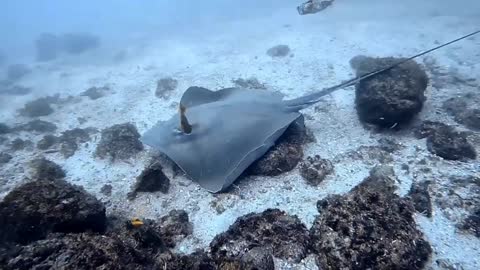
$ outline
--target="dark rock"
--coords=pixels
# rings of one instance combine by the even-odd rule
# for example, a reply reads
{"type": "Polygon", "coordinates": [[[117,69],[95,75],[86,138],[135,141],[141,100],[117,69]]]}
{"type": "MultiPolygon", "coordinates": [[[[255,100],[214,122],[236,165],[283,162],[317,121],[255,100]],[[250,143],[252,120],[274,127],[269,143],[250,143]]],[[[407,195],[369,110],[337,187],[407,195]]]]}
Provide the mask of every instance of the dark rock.
{"type": "Polygon", "coordinates": [[[231,225],[227,231],[216,236],[210,244],[211,252],[215,258],[240,258],[255,247],[272,250],[274,257],[300,262],[306,256],[309,243],[308,231],[305,225],[295,216],[291,216],[280,210],[276,209],[268,209],[261,213],[251,213],[239,218],[231,225]]]}
{"type": "Polygon", "coordinates": [[[306,160],[300,164],[300,174],[308,183],[312,185],[317,185],[321,183],[327,175],[332,173],[334,169],[332,164],[328,159],[323,159],[318,155],[312,157],[308,156],[306,160]]]}
{"type": "Polygon", "coordinates": [[[443,158],[449,160],[459,160],[464,161],[470,159],[476,159],[476,152],[473,146],[468,142],[466,134],[452,130],[454,129],[449,127],[445,128],[439,128],[434,131],[432,135],[427,138],[427,148],[430,152],[443,158]]]}
{"type": "Polygon", "coordinates": [[[42,239],[52,232],[73,233],[91,231],[100,232],[104,231],[106,222],[105,213],[105,207],[94,197],[86,192],[80,187],[72,185],[63,180],[49,179],[40,179],[25,184],[16,188],[9,193],[0,204],[0,237],[1,241],[25,244],[35,240],[42,239]]]}
{"type": "Polygon", "coordinates": [[[290,52],[290,50],[289,46],[285,45],[277,45],[267,50],[266,54],[272,57],[283,57],[287,56],[290,52]]]}
{"type": "Polygon", "coordinates": [[[470,232],[477,237],[480,238],[480,206],[476,205],[479,207],[460,224],[460,229],[470,232]]]}
{"type": "Polygon", "coordinates": [[[63,179],[66,175],[65,171],[62,168],[62,167],[55,163],[43,157],[43,158],[34,159],[30,163],[31,168],[33,169],[32,178],[36,180],[46,180],[63,179]]]}
{"type": "Polygon", "coordinates": [[[297,7],[297,12],[301,15],[314,14],[324,10],[325,9],[331,5],[334,1],[335,0],[326,0],[322,1],[318,0],[319,1],[307,1],[298,6],[297,7]]]}
{"type": "Polygon", "coordinates": [[[317,263],[321,269],[423,269],[432,252],[430,245],[424,238],[422,232],[417,229],[414,217],[414,209],[409,200],[401,198],[393,192],[395,188],[392,168],[383,166],[375,169],[368,178],[346,195],[331,195],[325,199],[318,202],[319,214],[315,220],[310,232],[313,250],[317,258],[317,263]]]}
{"type": "MultiPolygon", "coordinates": [[[[358,117],[362,122],[375,125],[384,128],[389,128],[408,123],[422,110],[423,104],[426,99],[424,95],[428,82],[427,75],[415,61],[409,61],[397,67],[376,76],[363,80],[356,85],[356,93],[355,100],[358,117]]],[[[374,58],[363,56],[357,56],[351,59],[350,64],[356,71],[356,75],[360,76],[377,69],[385,67],[405,59],[401,58],[374,58]]]]}
{"type": "Polygon", "coordinates": [[[308,133],[304,123],[304,118],[302,117],[290,125],[274,146],[263,156],[253,163],[245,172],[246,175],[255,175],[276,176],[294,169],[303,157],[303,144],[313,141],[312,137],[308,133]]]}
{"type": "Polygon", "coordinates": [[[248,268],[241,268],[243,269],[247,269],[270,270],[274,270],[275,268],[273,257],[271,251],[260,247],[255,247],[251,249],[246,253],[246,254],[242,256],[241,260],[248,268]]]}
{"type": "Polygon", "coordinates": [[[84,33],[78,32],[80,33],[66,33],[61,36],[61,43],[63,51],[70,54],[81,54],[87,51],[95,49],[100,46],[100,39],[96,36],[88,33],[84,33]]]}
{"type": "Polygon", "coordinates": [[[8,261],[4,267],[5,270],[22,269],[115,269],[125,270],[136,269],[136,270],[145,269],[152,263],[152,260],[133,247],[124,244],[122,240],[116,237],[108,237],[100,235],[85,233],[80,234],[58,235],[45,240],[41,240],[22,247],[8,261]]]}
{"type": "Polygon", "coordinates": [[[404,146],[396,142],[395,140],[387,138],[382,138],[378,140],[380,148],[384,151],[388,153],[392,153],[402,149],[404,146]]]}
{"type": "Polygon", "coordinates": [[[473,130],[480,130],[480,109],[466,109],[464,113],[455,118],[458,123],[460,123],[473,130]]]}
{"type": "Polygon", "coordinates": [[[9,154],[8,153],[0,152],[0,165],[8,163],[13,157],[9,154]]]}
{"type": "Polygon", "coordinates": [[[103,195],[108,196],[110,196],[112,192],[112,186],[110,184],[106,184],[104,185],[103,185],[100,191],[103,195]]]}
{"type": "Polygon", "coordinates": [[[453,127],[447,125],[439,122],[429,121],[423,121],[421,125],[416,128],[414,134],[417,139],[421,139],[426,138],[431,136],[438,130],[448,130],[453,131],[453,127]]]}
{"type": "Polygon", "coordinates": [[[91,87],[79,95],[88,97],[92,100],[95,100],[100,98],[104,96],[106,92],[110,90],[109,87],[105,86],[103,87],[91,87]]]}
{"type": "Polygon", "coordinates": [[[31,141],[27,140],[23,140],[19,138],[16,138],[16,139],[12,141],[10,145],[10,149],[13,151],[17,151],[24,150],[29,147],[33,144],[31,141]]]}
{"type": "Polygon", "coordinates": [[[181,240],[185,237],[193,233],[193,227],[192,223],[190,223],[188,215],[184,210],[171,210],[168,214],[160,218],[158,222],[157,227],[161,235],[164,242],[167,247],[172,248],[181,240]]]}
{"type": "Polygon", "coordinates": [[[7,76],[6,76],[8,80],[15,81],[20,79],[31,72],[30,68],[23,64],[12,64],[14,65],[10,65],[7,69],[7,76]]]}
{"type": "Polygon", "coordinates": [[[117,124],[105,129],[101,133],[101,139],[96,149],[95,156],[102,158],[111,158],[112,160],[121,159],[126,159],[130,158],[138,153],[144,149],[142,144],[139,139],[140,135],[134,125],[130,123],[123,124],[117,124]]]}
{"type": "Polygon", "coordinates": [[[176,89],[178,85],[178,81],[172,78],[168,77],[164,78],[163,78],[157,81],[157,87],[155,93],[156,96],[160,98],[166,98],[170,93],[172,91],[176,89]]]}
{"type": "Polygon", "coordinates": [[[31,132],[46,133],[55,132],[57,128],[57,126],[53,123],[37,119],[29,122],[25,124],[15,127],[15,130],[19,130],[31,132]]]}
{"type": "Polygon", "coordinates": [[[66,159],[67,158],[72,157],[78,148],[78,144],[88,142],[90,139],[90,132],[94,131],[93,129],[89,129],[73,128],[75,129],[64,131],[59,139],[61,143],[60,147],[60,151],[66,159]]]}
{"type": "Polygon", "coordinates": [[[19,85],[14,85],[12,86],[6,86],[5,88],[1,89],[0,90],[0,94],[10,95],[17,96],[23,96],[28,94],[32,92],[32,89],[28,87],[18,86],[19,85]]]}
{"type": "Polygon", "coordinates": [[[54,111],[51,106],[51,101],[47,98],[40,98],[29,102],[25,104],[24,108],[19,111],[22,116],[33,117],[46,116],[52,114],[54,111]]]}
{"type": "Polygon", "coordinates": [[[129,194],[129,198],[134,198],[138,192],[154,192],[159,191],[163,193],[167,193],[169,189],[170,185],[170,179],[163,173],[163,169],[159,162],[154,162],[147,166],[137,178],[131,194],[129,194]]]}
{"type": "Polygon", "coordinates": [[[454,117],[455,121],[465,126],[470,129],[475,130],[480,130],[480,107],[478,107],[480,100],[480,95],[471,92],[465,94],[447,99],[443,104],[443,108],[444,108],[446,112],[454,117]]]}
{"type": "Polygon", "coordinates": [[[217,267],[217,263],[212,260],[204,251],[198,250],[193,253],[188,255],[184,255],[174,254],[170,252],[165,252],[156,257],[156,264],[159,269],[166,270],[204,270],[217,270],[221,269],[228,270],[234,270],[236,269],[221,268],[217,267]]]}
{"type": "Polygon", "coordinates": [[[257,78],[253,77],[251,77],[246,79],[240,78],[237,79],[232,81],[237,87],[247,88],[254,89],[267,89],[267,87],[263,84],[259,82],[257,78]]]}
{"type": "Polygon", "coordinates": [[[43,33],[35,40],[36,56],[36,60],[42,62],[46,61],[50,61],[56,59],[60,48],[59,47],[60,43],[59,45],[58,37],[55,35],[48,33],[43,33]]]}
{"type": "Polygon", "coordinates": [[[426,181],[419,183],[414,183],[411,188],[407,196],[411,199],[416,211],[430,218],[432,217],[432,204],[431,197],[429,193],[429,187],[431,183],[430,181],[426,181]]]}
{"type": "Polygon", "coordinates": [[[49,149],[56,144],[59,143],[60,139],[57,137],[53,135],[45,135],[37,144],[37,148],[41,150],[45,150],[49,149]]]}
{"type": "Polygon", "coordinates": [[[7,125],[3,123],[0,123],[0,134],[6,134],[11,132],[11,128],[7,125]]]}

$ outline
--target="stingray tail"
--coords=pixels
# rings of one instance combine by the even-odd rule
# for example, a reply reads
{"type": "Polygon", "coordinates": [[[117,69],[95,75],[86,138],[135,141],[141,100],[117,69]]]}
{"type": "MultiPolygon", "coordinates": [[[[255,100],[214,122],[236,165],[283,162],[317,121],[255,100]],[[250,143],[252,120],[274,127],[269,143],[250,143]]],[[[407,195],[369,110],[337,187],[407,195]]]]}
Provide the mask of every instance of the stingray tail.
{"type": "Polygon", "coordinates": [[[327,88],[309,95],[286,101],[287,107],[293,111],[298,111],[306,108],[320,101],[324,96],[328,95],[337,90],[351,86],[356,84],[362,80],[369,78],[376,75],[390,70],[404,63],[439,49],[446,46],[464,39],[474,35],[480,33],[480,29],[476,31],[471,33],[428,50],[422,52],[410,57],[384,68],[378,69],[360,76],[354,78],[329,88],[327,88]]]}

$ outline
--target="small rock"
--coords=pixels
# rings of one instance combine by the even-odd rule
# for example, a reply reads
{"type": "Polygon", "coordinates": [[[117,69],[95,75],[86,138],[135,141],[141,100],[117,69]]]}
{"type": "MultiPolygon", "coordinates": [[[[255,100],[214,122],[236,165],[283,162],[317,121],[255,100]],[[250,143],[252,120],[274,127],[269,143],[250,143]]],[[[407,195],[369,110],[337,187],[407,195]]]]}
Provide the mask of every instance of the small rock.
{"type": "Polygon", "coordinates": [[[312,249],[317,258],[317,263],[320,269],[331,269],[333,265],[337,269],[422,269],[428,261],[432,251],[422,232],[418,230],[414,217],[414,209],[409,200],[401,198],[394,193],[396,180],[391,167],[387,166],[380,166],[371,171],[370,176],[346,195],[331,195],[317,203],[319,212],[310,231],[312,249]]]}
{"type": "Polygon", "coordinates": [[[155,95],[159,98],[166,98],[170,93],[172,91],[176,89],[178,85],[178,81],[170,77],[165,77],[167,78],[163,78],[157,81],[157,87],[155,93],[155,95]]]}
{"type": "Polygon", "coordinates": [[[3,123],[0,123],[0,134],[6,134],[11,132],[11,128],[7,125],[3,123]]]}
{"type": "Polygon", "coordinates": [[[447,113],[453,116],[456,122],[457,122],[472,130],[480,130],[480,107],[477,106],[480,102],[480,95],[474,92],[470,92],[465,94],[447,99],[443,104],[443,107],[447,113]]]}
{"type": "Polygon", "coordinates": [[[35,159],[30,162],[30,165],[33,170],[32,177],[34,179],[44,180],[48,180],[63,179],[66,175],[65,171],[62,168],[62,167],[55,163],[43,157],[41,158],[35,159]]]}
{"type": "MultiPolygon", "coordinates": [[[[147,266],[153,264],[152,259],[145,255],[136,248],[126,245],[123,240],[116,237],[107,237],[102,235],[87,233],[78,234],[56,235],[45,240],[41,240],[22,247],[19,251],[14,253],[5,264],[5,270],[24,269],[116,269],[120,270],[141,269],[155,269],[147,266]]],[[[162,269],[158,267],[156,269],[162,269]]]]}
{"type": "Polygon", "coordinates": [[[159,219],[157,227],[159,230],[163,240],[167,247],[172,248],[181,240],[187,236],[192,234],[193,230],[193,224],[189,220],[188,213],[183,210],[172,210],[167,214],[159,219]]]}
{"type": "Polygon", "coordinates": [[[104,185],[103,185],[100,191],[103,195],[108,196],[110,196],[112,192],[112,186],[110,184],[106,184],[104,185]]]}
{"type": "Polygon", "coordinates": [[[257,78],[253,77],[251,77],[246,79],[240,78],[237,79],[232,81],[237,87],[247,88],[254,89],[267,89],[267,87],[263,84],[259,82],[257,78]]]}
{"type": "Polygon", "coordinates": [[[416,128],[414,134],[417,139],[421,139],[429,137],[433,135],[436,131],[441,129],[444,130],[452,130],[453,132],[453,127],[447,125],[439,122],[429,121],[423,121],[421,125],[416,128]]]}
{"type": "Polygon", "coordinates": [[[430,152],[443,158],[449,160],[459,160],[464,161],[470,159],[476,159],[476,152],[473,146],[468,142],[466,134],[459,132],[454,131],[453,128],[447,127],[449,128],[440,128],[435,130],[432,135],[427,138],[427,148],[430,152]]]}
{"type": "Polygon", "coordinates": [[[7,69],[7,76],[6,76],[8,80],[14,81],[18,80],[22,78],[26,75],[30,73],[31,73],[31,69],[27,66],[23,64],[12,64],[14,65],[10,65],[7,69]]]}
{"type": "Polygon", "coordinates": [[[250,167],[246,170],[246,174],[253,175],[276,176],[294,169],[303,157],[303,144],[304,144],[313,140],[309,135],[305,126],[303,116],[289,126],[282,136],[277,141],[277,142],[266,154],[250,165],[250,167]]]}
{"type": "Polygon", "coordinates": [[[300,165],[300,174],[309,184],[314,185],[318,185],[324,180],[327,175],[332,173],[334,168],[332,164],[329,160],[320,158],[321,157],[317,155],[313,157],[309,156],[306,161],[302,162],[300,165]]]}
{"type": "Polygon", "coordinates": [[[464,220],[459,227],[463,230],[470,232],[477,237],[480,238],[480,206],[477,205],[478,207],[475,211],[464,220]]]}
{"type": "Polygon", "coordinates": [[[159,191],[163,193],[167,193],[169,189],[170,185],[170,179],[163,173],[163,169],[159,162],[154,162],[146,167],[142,172],[137,178],[132,193],[129,197],[134,198],[138,192],[154,192],[159,191]]]}
{"type": "Polygon", "coordinates": [[[431,183],[430,181],[426,181],[419,183],[414,183],[411,188],[407,196],[412,200],[414,206],[416,211],[430,218],[432,217],[432,204],[431,197],[428,190],[431,183]]]}
{"type": "Polygon", "coordinates": [[[231,225],[227,231],[216,236],[210,244],[211,252],[214,257],[231,258],[241,258],[254,247],[272,250],[274,256],[280,258],[297,262],[301,261],[306,256],[309,244],[308,232],[306,226],[295,216],[291,216],[280,210],[276,209],[268,209],[261,213],[251,213],[238,218],[235,223],[231,225]]]}
{"type": "MultiPolygon", "coordinates": [[[[408,123],[422,110],[424,101],[426,100],[424,93],[428,84],[428,76],[415,61],[410,61],[395,68],[371,78],[363,80],[356,85],[355,100],[357,112],[360,120],[365,123],[375,125],[384,128],[391,128],[408,123]]],[[[353,58],[350,61],[351,66],[356,70],[356,75],[360,76],[377,69],[388,66],[404,59],[402,58],[373,58],[360,55],[353,58]]]]}
{"type": "Polygon", "coordinates": [[[51,103],[49,99],[45,98],[39,98],[39,99],[26,103],[23,109],[20,110],[20,114],[23,116],[32,117],[46,116],[52,114],[54,111],[50,105],[51,103]]]}
{"type": "Polygon", "coordinates": [[[0,204],[0,238],[2,242],[13,242],[22,244],[26,244],[36,240],[43,239],[51,232],[74,233],[89,231],[102,232],[105,228],[106,223],[105,212],[105,207],[94,197],[86,192],[80,187],[74,186],[63,180],[44,179],[40,179],[25,184],[16,188],[9,193],[0,204]]]}
{"type": "Polygon", "coordinates": [[[74,155],[74,154],[78,148],[78,144],[88,142],[90,139],[90,133],[95,131],[93,129],[89,129],[73,128],[75,129],[68,130],[63,132],[59,139],[61,143],[60,150],[64,157],[68,158],[74,155]]]}
{"type": "Polygon", "coordinates": [[[23,140],[19,138],[16,138],[16,139],[12,141],[10,145],[10,149],[13,151],[18,151],[26,149],[26,148],[31,146],[33,144],[31,141],[27,140],[23,140]]]}
{"type": "Polygon", "coordinates": [[[466,109],[464,113],[456,117],[456,121],[464,125],[468,128],[474,130],[480,130],[480,109],[466,109]]]}
{"type": "Polygon", "coordinates": [[[290,49],[288,45],[277,45],[267,50],[266,54],[272,57],[283,57],[287,56],[290,52],[290,49]]]}
{"type": "Polygon", "coordinates": [[[47,133],[54,132],[57,130],[57,126],[53,123],[37,119],[29,122],[25,124],[19,126],[14,129],[17,130],[26,131],[30,132],[47,133]]]}
{"type": "Polygon", "coordinates": [[[110,90],[109,87],[105,86],[103,87],[91,87],[87,89],[87,90],[80,94],[82,96],[86,96],[90,98],[91,100],[95,100],[100,98],[104,96],[106,92],[110,90]]]}
{"type": "Polygon", "coordinates": [[[121,159],[121,160],[130,158],[138,153],[144,149],[142,144],[139,139],[140,135],[134,125],[130,123],[125,123],[123,124],[117,124],[105,129],[101,133],[101,139],[97,147],[94,155],[102,159],[109,158],[113,160],[121,159]]]}
{"type": "Polygon", "coordinates": [[[57,137],[53,135],[45,135],[37,144],[37,148],[41,150],[45,150],[49,149],[60,141],[60,138],[57,137]]]}
{"type": "Polygon", "coordinates": [[[0,165],[8,163],[13,157],[9,154],[8,153],[0,152],[0,165]]]}

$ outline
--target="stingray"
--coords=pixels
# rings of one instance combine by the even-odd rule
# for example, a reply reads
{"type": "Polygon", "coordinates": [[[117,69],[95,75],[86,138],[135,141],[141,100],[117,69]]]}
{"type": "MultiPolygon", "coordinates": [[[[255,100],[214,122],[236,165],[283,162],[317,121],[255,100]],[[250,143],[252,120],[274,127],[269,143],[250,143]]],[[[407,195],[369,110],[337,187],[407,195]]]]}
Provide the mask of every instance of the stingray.
{"type": "Polygon", "coordinates": [[[391,69],[405,62],[480,32],[480,30],[418,54],[387,67],[357,77],[321,91],[290,100],[284,100],[281,94],[257,89],[229,88],[214,91],[201,87],[194,86],[187,89],[181,98],[178,112],[166,121],[160,121],[145,133],[140,140],[145,144],[161,152],[178,165],[188,177],[197,182],[200,186],[213,193],[225,191],[251,164],[261,157],[270,149],[289,126],[301,116],[300,111],[320,101],[322,97],[342,88],[354,85],[360,81],[391,69]]]}

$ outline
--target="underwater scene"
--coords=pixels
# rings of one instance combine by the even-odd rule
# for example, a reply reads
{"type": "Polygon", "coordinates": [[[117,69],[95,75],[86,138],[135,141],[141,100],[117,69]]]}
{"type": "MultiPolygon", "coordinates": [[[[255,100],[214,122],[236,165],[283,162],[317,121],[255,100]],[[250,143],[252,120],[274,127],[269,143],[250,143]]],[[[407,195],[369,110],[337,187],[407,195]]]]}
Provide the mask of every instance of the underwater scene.
{"type": "Polygon", "coordinates": [[[375,269],[480,270],[480,2],[475,0],[371,1],[337,0],[174,0],[141,0],[63,1],[3,0],[0,7],[0,269],[68,269],[252,270],[375,269]]]}

